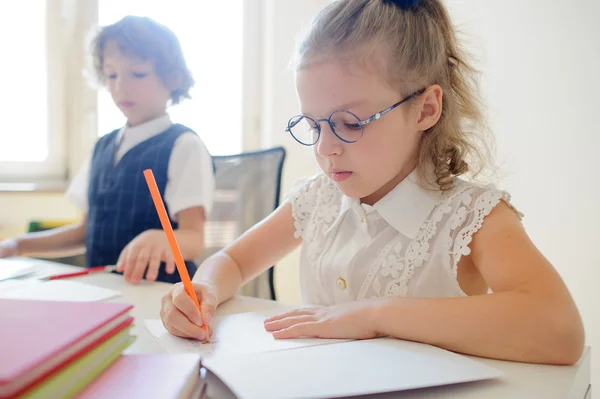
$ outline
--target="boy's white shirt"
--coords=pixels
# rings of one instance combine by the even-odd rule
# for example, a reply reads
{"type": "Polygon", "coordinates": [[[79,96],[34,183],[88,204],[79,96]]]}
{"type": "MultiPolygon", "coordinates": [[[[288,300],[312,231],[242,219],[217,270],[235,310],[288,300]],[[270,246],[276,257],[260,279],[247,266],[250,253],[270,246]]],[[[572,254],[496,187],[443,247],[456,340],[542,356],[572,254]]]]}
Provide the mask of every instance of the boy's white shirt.
{"type": "Polygon", "coordinates": [[[289,197],[292,206],[295,223],[295,235],[303,239],[300,260],[300,278],[303,303],[327,306],[368,298],[388,296],[436,297],[465,296],[457,281],[457,266],[460,258],[470,253],[469,244],[473,235],[481,228],[485,218],[501,200],[510,204],[510,195],[491,186],[483,187],[457,179],[455,187],[447,192],[425,190],[420,187],[413,172],[381,200],[373,206],[361,204],[359,200],[344,196],[332,180],[322,173],[299,184],[289,197]]]}
{"type": "MultiPolygon", "coordinates": [[[[171,219],[177,221],[176,215],[181,211],[192,207],[203,206],[207,215],[212,206],[215,187],[212,159],[206,147],[200,137],[189,130],[178,137],[174,144],[168,164],[167,174],[168,178],[164,194],[164,200],[168,207],[171,219]]],[[[117,137],[117,150],[115,156],[115,164],[132,148],[144,141],[167,130],[173,124],[168,114],[135,127],[122,126],[117,137]]],[[[90,176],[91,159],[88,158],[71,183],[65,194],[68,199],[83,212],[88,212],[88,188],[90,176]]]]}

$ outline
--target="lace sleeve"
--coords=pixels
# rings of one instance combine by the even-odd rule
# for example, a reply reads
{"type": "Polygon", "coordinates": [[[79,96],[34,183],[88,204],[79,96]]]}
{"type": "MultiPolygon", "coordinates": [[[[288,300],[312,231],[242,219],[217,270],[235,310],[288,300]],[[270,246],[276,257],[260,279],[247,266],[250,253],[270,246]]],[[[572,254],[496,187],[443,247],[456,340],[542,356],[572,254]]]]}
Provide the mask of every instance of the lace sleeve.
{"type": "Polygon", "coordinates": [[[479,188],[466,191],[460,195],[460,204],[450,220],[450,226],[454,240],[452,255],[453,255],[452,271],[456,278],[458,264],[462,256],[468,256],[471,252],[469,246],[475,233],[480,230],[483,225],[485,217],[489,215],[494,208],[502,201],[506,203],[517,215],[522,220],[523,214],[516,209],[511,203],[511,197],[509,193],[501,190],[486,188],[479,188]]]}
{"type": "Polygon", "coordinates": [[[312,177],[298,179],[294,184],[293,189],[286,195],[286,201],[291,202],[294,221],[295,230],[294,235],[295,238],[304,237],[310,219],[315,209],[318,191],[320,186],[323,184],[323,179],[328,177],[322,174],[319,174],[312,177]]]}

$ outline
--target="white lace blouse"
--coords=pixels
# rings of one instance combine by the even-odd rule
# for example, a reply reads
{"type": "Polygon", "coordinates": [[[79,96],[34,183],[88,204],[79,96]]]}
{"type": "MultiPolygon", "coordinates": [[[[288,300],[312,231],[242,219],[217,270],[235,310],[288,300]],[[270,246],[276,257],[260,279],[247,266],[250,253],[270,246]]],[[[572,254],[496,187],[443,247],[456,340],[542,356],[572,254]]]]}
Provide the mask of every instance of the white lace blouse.
{"type": "Polygon", "coordinates": [[[446,192],[424,190],[417,184],[414,172],[373,206],[360,204],[360,200],[346,197],[326,175],[320,174],[304,181],[289,196],[295,221],[295,236],[303,239],[300,262],[300,276],[302,297],[305,304],[332,305],[368,298],[387,296],[435,297],[456,297],[465,295],[457,281],[457,265],[463,255],[469,255],[472,235],[482,227],[484,219],[501,200],[509,203],[510,195],[493,187],[483,187],[457,179],[453,189],[446,192]]]}

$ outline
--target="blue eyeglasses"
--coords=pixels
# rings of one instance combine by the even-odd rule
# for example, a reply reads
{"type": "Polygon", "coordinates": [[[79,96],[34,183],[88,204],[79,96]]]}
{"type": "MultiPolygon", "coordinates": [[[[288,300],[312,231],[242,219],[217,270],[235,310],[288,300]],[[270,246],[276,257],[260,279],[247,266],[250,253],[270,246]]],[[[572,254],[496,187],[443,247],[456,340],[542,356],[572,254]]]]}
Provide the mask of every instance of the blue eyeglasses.
{"type": "Polygon", "coordinates": [[[374,114],[365,120],[362,120],[352,112],[345,110],[333,111],[328,118],[316,120],[308,116],[302,115],[293,116],[289,121],[285,131],[290,133],[295,140],[299,143],[306,146],[311,146],[317,143],[321,134],[321,123],[326,121],[337,138],[346,143],[354,143],[361,139],[364,133],[364,126],[376,120],[404,103],[425,92],[425,87],[411,94],[400,101],[385,109],[374,114]]]}

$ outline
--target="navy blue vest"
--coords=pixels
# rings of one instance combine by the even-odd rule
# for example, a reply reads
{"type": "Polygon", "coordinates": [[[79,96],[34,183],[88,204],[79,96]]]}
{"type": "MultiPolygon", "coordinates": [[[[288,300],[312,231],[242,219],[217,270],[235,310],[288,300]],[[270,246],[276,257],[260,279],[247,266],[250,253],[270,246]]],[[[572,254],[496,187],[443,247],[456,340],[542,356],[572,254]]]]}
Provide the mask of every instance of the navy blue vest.
{"type": "MultiPolygon", "coordinates": [[[[163,230],[143,174],[144,169],[152,169],[160,192],[163,197],[167,181],[168,164],[173,146],[179,136],[190,129],[182,125],[174,124],[167,130],[140,143],[128,151],[118,163],[114,166],[118,129],[99,139],[94,149],[91,165],[88,199],[88,216],[86,232],[87,267],[115,265],[120,254],[128,243],[141,233],[150,229],[163,230]]],[[[157,281],[175,283],[180,281],[179,273],[167,274],[165,268],[166,264],[162,263],[159,270],[157,281]]],[[[196,272],[196,264],[187,260],[186,265],[191,277],[196,272]]],[[[172,222],[173,229],[177,229],[177,223],[172,222]]]]}

